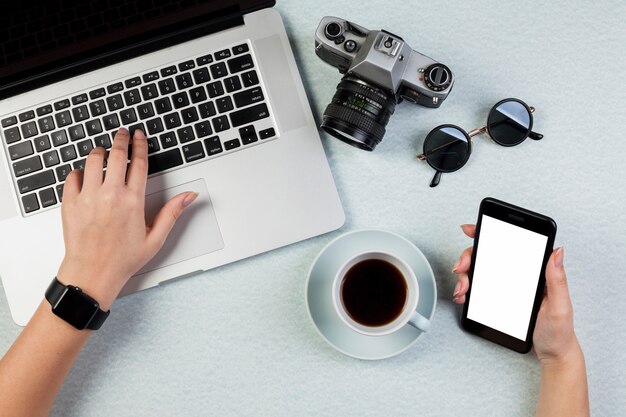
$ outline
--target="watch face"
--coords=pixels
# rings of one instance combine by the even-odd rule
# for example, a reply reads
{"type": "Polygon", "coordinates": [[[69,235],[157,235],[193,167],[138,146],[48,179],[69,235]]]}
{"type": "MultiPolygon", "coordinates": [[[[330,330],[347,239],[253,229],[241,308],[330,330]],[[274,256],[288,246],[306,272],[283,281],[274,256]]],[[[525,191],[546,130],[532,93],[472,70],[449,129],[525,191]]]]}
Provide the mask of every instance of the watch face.
{"type": "Polygon", "coordinates": [[[58,303],[53,307],[52,311],[57,315],[78,329],[85,329],[88,324],[99,309],[99,306],[97,302],[76,288],[68,286],[58,303]]]}

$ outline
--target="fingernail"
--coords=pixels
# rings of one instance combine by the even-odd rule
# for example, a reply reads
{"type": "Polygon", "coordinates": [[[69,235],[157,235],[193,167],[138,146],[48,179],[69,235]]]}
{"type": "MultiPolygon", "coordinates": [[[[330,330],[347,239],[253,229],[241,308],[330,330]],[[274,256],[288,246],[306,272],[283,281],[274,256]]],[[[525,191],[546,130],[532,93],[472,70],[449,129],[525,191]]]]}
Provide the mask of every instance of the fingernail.
{"type": "Polygon", "coordinates": [[[457,261],[453,267],[451,272],[455,273],[458,271],[456,271],[459,266],[461,261],[459,260],[461,259],[457,260],[457,261]]]}
{"type": "Polygon", "coordinates": [[[453,295],[453,298],[454,300],[459,293],[461,288],[461,283],[460,281],[456,284],[453,295]]]}
{"type": "Polygon", "coordinates": [[[136,129],[134,135],[134,139],[143,140],[147,139],[143,131],[136,129]]]}
{"type": "Polygon", "coordinates": [[[184,208],[188,207],[188,206],[195,201],[199,194],[195,192],[191,192],[193,193],[188,193],[188,194],[183,201],[183,203],[182,203],[184,208]]]}
{"type": "Polygon", "coordinates": [[[127,134],[129,134],[129,131],[125,128],[123,127],[119,129],[118,133],[127,134]]]}
{"type": "Polygon", "coordinates": [[[556,249],[554,259],[554,266],[557,268],[562,268],[563,266],[564,251],[563,247],[560,247],[556,249]]]}

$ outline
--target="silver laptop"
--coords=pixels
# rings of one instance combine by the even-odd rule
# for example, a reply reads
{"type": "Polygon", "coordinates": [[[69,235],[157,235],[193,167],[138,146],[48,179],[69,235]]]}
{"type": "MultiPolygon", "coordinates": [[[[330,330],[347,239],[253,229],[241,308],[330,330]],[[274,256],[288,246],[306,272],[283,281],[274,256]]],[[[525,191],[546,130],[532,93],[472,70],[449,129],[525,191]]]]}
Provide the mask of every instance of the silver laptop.
{"type": "Polygon", "coordinates": [[[148,288],[170,279],[202,271],[337,229],[344,223],[344,215],[281,18],[269,0],[212,1],[208,0],[183,1],[169,0],[104,2],[4,0],[2,21],[10,26],[1,28],[11,38],[3,41],[0,71],[0,275],[14,321],[24,326],[39,304],[64,255],[60,206],[65,178],[71,170],[83,167],[87,154],[95,146],[109,147],[115,132],[122,126],[147,131],[150,146],[146,214],[149,221],[168,198],[182,191],[198,191],[198,200],[184,213],[160,253],[127,283],[122,295],[148,288]]]}

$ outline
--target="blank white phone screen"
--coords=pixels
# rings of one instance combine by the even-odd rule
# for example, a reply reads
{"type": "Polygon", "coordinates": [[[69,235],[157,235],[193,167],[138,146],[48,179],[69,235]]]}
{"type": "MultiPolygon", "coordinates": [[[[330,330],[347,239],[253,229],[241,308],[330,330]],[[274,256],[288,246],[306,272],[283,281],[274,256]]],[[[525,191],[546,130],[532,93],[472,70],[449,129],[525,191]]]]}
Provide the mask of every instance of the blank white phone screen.
{"type": "Polygon", "coordinates": [[[527,333],[547,242],[547,236],[522,228],[483,214],[472,282],[472,285],[467,317],[472,320],[524,341],[527,333]]]}

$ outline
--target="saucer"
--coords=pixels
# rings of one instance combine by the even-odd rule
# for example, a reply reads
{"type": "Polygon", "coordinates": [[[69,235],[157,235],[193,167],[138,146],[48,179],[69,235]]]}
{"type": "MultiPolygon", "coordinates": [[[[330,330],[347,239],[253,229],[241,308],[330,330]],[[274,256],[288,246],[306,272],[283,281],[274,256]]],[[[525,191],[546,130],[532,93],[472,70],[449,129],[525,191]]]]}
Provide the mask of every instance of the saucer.
{"type": "Polygon", "coordinates": [[[360,359],[369,360],[385,359],[397,355],[412,346],[423,332],[410,325],[406,325],[392,334],[381,336],[370,336],[359,333],[347,326],[338,315],[332,303],[332,286],[335,275],[346,259],[366,251],[384,251],[394,254],[404,260],[413,270],[418,280],[420,292],[420,299],[416,310],[431,321],[435,311],[437,293],[434,275],[428,262],[420,250],[404,237],[391,232],[379,230],[359,230],[344,234],[333,240],[321,251],[311,266],[306,284],[305,297],[310,318],[323,339],[336,349],[349,356],[360,359]]]}

